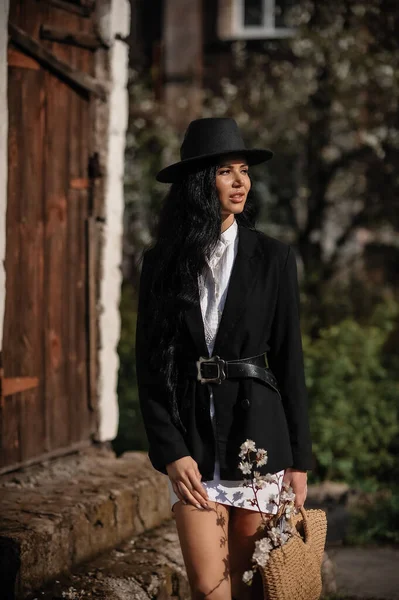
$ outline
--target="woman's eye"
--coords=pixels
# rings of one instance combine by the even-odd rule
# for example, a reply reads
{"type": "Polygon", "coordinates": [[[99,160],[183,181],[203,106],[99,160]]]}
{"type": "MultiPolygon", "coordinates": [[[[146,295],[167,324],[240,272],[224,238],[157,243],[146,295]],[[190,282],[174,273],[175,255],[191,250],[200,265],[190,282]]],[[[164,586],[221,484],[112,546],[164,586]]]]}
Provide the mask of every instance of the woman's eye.
{"type": "MultiPolygon", "coordinates": [[[[230,169],[224,169],[219,171],[219,175],[229,174],[230,173],[230,169]]],[[[243,174],[248,175],[249,172],[248,169],[243,169],[242,168],[241,173],[245,173],[243,174]]]]}

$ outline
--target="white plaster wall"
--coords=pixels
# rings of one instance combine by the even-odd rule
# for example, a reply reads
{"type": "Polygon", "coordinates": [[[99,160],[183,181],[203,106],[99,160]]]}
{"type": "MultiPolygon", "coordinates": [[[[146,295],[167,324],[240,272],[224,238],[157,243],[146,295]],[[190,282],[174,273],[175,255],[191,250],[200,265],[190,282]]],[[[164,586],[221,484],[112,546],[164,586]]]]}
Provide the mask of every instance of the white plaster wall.
{"type": "Polygon", "coordinates": [[[7,194],[7,179],[8,169],[7,165],[8,155],[7,151],[8,141],[8,113],[7,90],[7,56],[8,34],[8,20],[9,0],[0,0],[0,348],[2,348],[5,301],[5,271],[4,267],[6,240],[6,232],[5,228],[6,222],[7,194]]]}
{"type": "Polygon", "coordinates": [[[102,275],[100,293],[100,318],[99,327],[100,339],[99,362],[99,429],[96,437],[101,441],[112,440],[117,434],[119,414],[117,392],[117,383],[119,364],[117,350],[120,334],[120,318],[119,307],[122,276],[121,268],[124,200],[123,187],[125,140],[128,119],[128,97],[127,90],[128,68],[128,45],[122,41],[114,39],[116,35],[124,37],[128,36],[130,25],[130,6],[127,0],[110,0],[110,11],[105,11],[99,14],[99,23],[102,37],[112,44],[109,52],[111,85],[109,108],[108,148],[106,158],[105,220],[103,234],[103,244],[101,261],[102,275]]]}

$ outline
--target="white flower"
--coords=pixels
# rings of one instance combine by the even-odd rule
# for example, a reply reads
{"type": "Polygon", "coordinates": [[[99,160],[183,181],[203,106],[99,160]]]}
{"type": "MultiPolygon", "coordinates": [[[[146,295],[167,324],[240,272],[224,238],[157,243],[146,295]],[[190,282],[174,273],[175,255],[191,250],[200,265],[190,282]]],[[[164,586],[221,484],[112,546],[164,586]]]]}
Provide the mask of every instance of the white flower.
{"type": "Polygon", "coordinates": [[[255,563],[261,567],[265,567],[269,559],[269,554],[272,549],[272,545],[270,541],[265,537],[255,542],[255,550],[252,558],[255,563]]]}
{"type": "Polygon", "coordinates": [[[261,567],[265,567],[269,559],[269,553],[262,553],[255,551],[253,555],[253,559],[256,564],[261,567]]]}
{"type": "Polygon", "coordinates": [[[295,494],[290,487],[290,491],[283,490],[281,493],[280,497],[280,501],[283,502],[293,502],[295,499],[295,494]]]}
{"type": "Polygon", "coordinates": [[[240,447],[240,452],[239,457],[242,458],[246,455],[248,451],[252,451],[254,452],[258,451],[256,449],[255,442],[252,440],[247,439],[240,447]]]}
{"type": "Polygon", "coordinates": [[[256,549],[258,549],[263,552],[269,552],[272,548],[272,547],[269,540],[266,538],[264,537],[259,540],[256,541],[255,544],[256,549]]]}
{"type": "Polygon", "coordinates": [[[244,461],[240,463],[239,463],[238,467],[242,472],[244,474],[250,474],[252,469],[252,466],[250,462],[244,461]]]}
{"type": "Polygon", "coordinates": [[[290,519],[294,510],[294,509],[293,505],[289,504],[285,509],[284,513],[286,518],[289,519],[290,519]]]}
{"type": "Polygon", "coordinates": [[[267,473],[264,477],[265,482],[268,483],[278,483],[278,478],[276,474],[273,474],[267,473]]]}
{"type": "Polygon", "coordinates": [[[275,546],[281,545],[281,541],[282,532],[278,529],[279,528],[273,527],[268,530],[267,534],[275,546]]]}
{"type": "Polygon", "coordinates": [[[242,581],[248,585],[251,585],[253,578],[253,571],[251,570],[243,572],[242,581]]]}
{"type": "Polygon", "coordinates": [[[253,481],[254,485],[260,487],[258,488],[262,489],[264,488],[266,484],[265,477],[260,474],[260,472],[256,471],[254,471],[253,476],[253,481]]]}
{"type": "Polygon", "coordinates": [[[256,462],[257,466],[262,466],[266,464],[268,460],[267,451],[263,449],[258,449],[257,451],[256,458],[256,462]]]}

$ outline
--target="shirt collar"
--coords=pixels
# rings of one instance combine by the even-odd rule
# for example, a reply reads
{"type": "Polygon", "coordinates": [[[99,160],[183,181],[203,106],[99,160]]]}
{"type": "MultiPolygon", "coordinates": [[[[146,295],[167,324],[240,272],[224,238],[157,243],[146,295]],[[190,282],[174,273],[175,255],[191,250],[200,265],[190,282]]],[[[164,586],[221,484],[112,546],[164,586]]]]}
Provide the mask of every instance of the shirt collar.
{"type": "Polygon", "coordinates": [[[228,246],[236,240],[238,232],[238,226],[235,218],[233,223],[230,227],[220,234],[219,239],[216,245],[210,258],[206,258],[206,262],[210,268],[214,268],[224,253],[228,246]]]}
{"type": "Polygon", "coordinates": [[[224,232],[221,233],[220,237],[220,241],[226,246],[236,240],[238,229],[237,221],[234,218],[233,224],[227,228],[224,232]]]}

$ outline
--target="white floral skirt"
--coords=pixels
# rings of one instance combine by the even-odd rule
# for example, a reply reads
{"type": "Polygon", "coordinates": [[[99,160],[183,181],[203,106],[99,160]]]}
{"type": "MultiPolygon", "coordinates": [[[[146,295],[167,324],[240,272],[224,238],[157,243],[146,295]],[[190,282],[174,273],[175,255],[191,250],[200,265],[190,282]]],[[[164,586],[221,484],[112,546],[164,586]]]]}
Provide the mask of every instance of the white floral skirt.
{"type": "MultiPolygon", "coordinates": [[[[210,501],[235,507],[244,508],[249,510],[260,511],[271,514],[275,514],[278,509],[278,501],[284,474],[284,470],[279,471],[274,479],[278,481],[269,482],[257,492],[257,499],[259,506],[253,506],[250,501],[255,498],[254,493],[251,487],[244,487],[237,481],[224,480],[220,479],[220,466],[217,458],[215,464],[213,479],[209,481],[203,481],[202,484],[206,490],[210,501]]],[[[173,506],[179,499],[173,490],[169,477],[168,482],[170,496],[171,508],[173,511],[173,506]]],[[[215,418],[213,395],[211,391],[210,396],[210,413],[213,426],[215,430],[214,418],[215,418]]]]}

